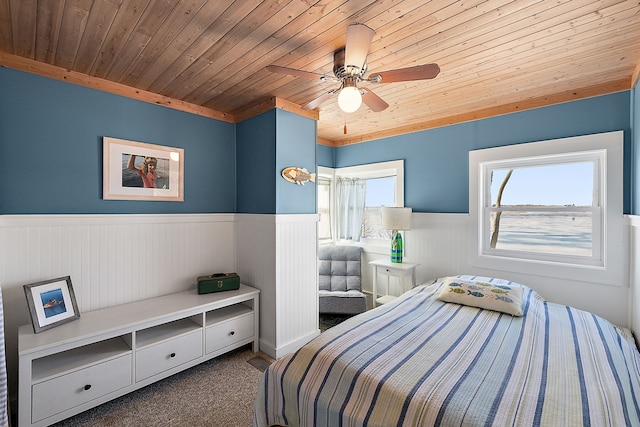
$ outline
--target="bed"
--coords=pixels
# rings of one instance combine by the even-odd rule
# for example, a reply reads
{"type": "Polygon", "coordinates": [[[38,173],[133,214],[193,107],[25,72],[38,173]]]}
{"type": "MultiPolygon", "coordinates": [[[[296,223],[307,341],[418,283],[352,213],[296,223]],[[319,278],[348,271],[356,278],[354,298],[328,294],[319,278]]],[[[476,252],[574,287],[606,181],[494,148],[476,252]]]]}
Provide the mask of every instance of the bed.
{"type": "Polygon", "coordinates": [[[469,276],[455,276],[416,287],[393,302],[356,316],[330,329],[294,353],[276,361],[265,372],[257,394],[254,412],[254,426],[579,426],[640,426],[640,358],[631,333],[593,314],[567,306],[547,302],[534,291],[523,285],[498,279],[469,276]],[[521,312],[513,314],[474,306],[473,292],[499,298],[521,308],[521,312]],[[469,299],[451,303],[441,299],[445,292],[449,295],[469,299]],[[508,291],[501,289],[518,289],[520,299],[514,302],[508,291]],[[473,287],[455,292],[456,281],[473,287]],[[493,286],[490,293],[472,286],[493,286]]]}

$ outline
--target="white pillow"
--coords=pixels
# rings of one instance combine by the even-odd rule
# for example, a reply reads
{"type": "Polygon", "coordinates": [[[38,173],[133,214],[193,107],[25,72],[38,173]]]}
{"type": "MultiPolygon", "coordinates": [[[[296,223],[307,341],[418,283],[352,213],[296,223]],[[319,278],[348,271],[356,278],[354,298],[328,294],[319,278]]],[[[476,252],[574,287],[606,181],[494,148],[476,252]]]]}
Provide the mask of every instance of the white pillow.
{"type": "Polygon", "coordinates": [[[496,284],[480,281],[475,281],[465,280],[458,278],[448,277],[443,280],[443,284],[437,296],[437,299],[444,301],[496,311],[502,312],[516,316],[522,316],[523,312],[522,305],[524,288],[516,285],[496,284]]]}

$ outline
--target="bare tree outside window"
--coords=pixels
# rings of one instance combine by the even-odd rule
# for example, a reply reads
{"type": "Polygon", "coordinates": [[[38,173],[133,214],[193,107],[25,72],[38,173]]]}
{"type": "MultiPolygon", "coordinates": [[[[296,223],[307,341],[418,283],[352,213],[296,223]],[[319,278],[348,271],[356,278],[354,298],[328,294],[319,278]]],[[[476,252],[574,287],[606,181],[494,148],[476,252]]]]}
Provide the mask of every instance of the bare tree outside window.
{"type": "MultiPolygon", "coordinates": [[[[502,214],[501,210],[494,213],[493,218],[493,229],[490,244],[490,248],[495,248],[499,237],[500,219],[502,214]]],[[[495,207],[500,207],[503,192],[506,185],[513,172],[513,169],[509,169],[502,182],[499,188],[495,205],[495,207]]],[[[492,174],[492,180],[493,178],[493,172],[492,174]]]]}

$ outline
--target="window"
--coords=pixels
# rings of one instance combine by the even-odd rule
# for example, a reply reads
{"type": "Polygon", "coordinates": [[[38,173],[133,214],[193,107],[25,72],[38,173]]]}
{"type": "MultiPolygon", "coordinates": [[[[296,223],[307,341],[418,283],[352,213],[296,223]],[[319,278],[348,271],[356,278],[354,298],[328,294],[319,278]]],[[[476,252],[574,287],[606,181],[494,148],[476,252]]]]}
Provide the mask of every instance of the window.
{"type": "Polygon", "coordinates": [[[331,188],[332,178],[320,175],[317,180],[318,184],[318,211],[319,217],[318,236],[319,242],[332,241],[331,213],[331,202],[330,204],[332,193],[331,188]]]}
{"type": "Polygon", "coordinates": [[[386,242],[390,237],[390,232],[381,228],[381,206],[404,206],[403,160],[378,163],[334,169],[322,167],[318,167],[318,211],[320,215],[319,236],[320,242],[347,240],[359,241],[366,243],[386,242]]]}
{"type": "Polygon", "coordinates": [[[365,179],[365,183],[366,193],[361,238],[372,239],[385,239],[387,240],[391,238],[391,230],[381,229],[382,221],[381,208],[384,206],[396,206],[395,197],[395,183],[397,178],[395,174],[391,176],[365,179]]]}
{"type": "Polygon", "coordinates": [[[483,179],[486,190],[483,205],[483,253],[514,257],[557,261],[563,259],[567,262],[583,264],[602,265],[602,222],[602,203],[600,185],[601,180],[600,165],[604,159],[605,151],[596,151],[588,153],[571,154],[484,163],[483,179]]]}
{"type": "Polygon", "coordinates": [[[592,281],[611,282],[611,278],[624,270],[618,259],[622,233],[622,131],[603,134],[480,150],[470,152],[470,214],[472,218],[474,243],[471,257],[472,265],[536,274],[541,272],[540,265],[544,265],[547,272],[574,279],[581,275],[592,281]]]}

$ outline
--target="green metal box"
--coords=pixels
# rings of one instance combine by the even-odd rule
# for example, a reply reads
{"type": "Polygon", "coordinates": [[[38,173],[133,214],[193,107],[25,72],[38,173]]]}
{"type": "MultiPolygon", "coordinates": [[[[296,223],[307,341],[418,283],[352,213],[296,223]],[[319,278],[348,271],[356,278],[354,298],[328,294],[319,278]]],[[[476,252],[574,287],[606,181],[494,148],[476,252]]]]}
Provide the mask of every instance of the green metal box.
{"type": "Polygon", "coordinates": [[[235,290],[239,289],[240,281],[238,274],[234,273],[218,273],[210,275],[197,277],[198,294],[203,294],[222,291],[235,290]]]}

